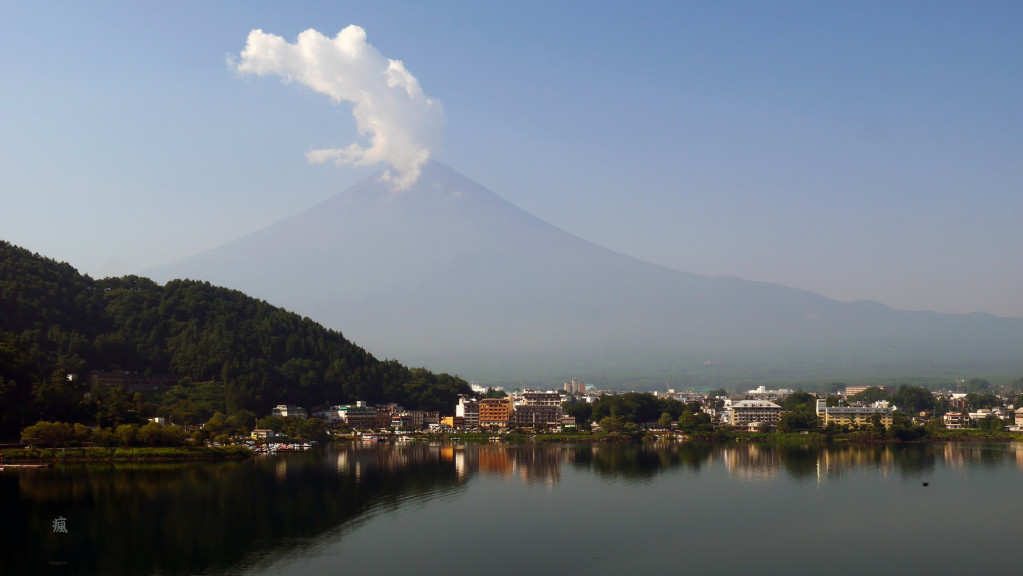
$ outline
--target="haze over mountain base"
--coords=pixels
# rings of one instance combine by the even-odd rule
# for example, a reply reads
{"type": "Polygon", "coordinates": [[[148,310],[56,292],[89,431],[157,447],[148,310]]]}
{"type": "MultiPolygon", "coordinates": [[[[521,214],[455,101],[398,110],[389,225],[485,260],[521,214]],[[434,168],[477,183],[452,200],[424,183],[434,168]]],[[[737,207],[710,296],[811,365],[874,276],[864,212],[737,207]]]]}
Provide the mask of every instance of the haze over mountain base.
{"type": "Polygon", "coordinates": [[[627,383],[680,387],[752,382],[821,381],[911,377],[948,381],[959,376],[1018,377],[1023,371],[1023,321],[981,314],[961,315],[899,311],[871,302],[841,303],[807,291],[727,277],[708,277],[658,266],[599,247],[537,219],[446,166],[430,162],[412,189],[396,192],[377,178],[369,179],[304,212],[218,248],[144,273],[161,282],[176,278],[200,279],[238,290],[295,311],[338,331],[375,354],[489,383],[558,383],[574,376],[603,385],[627,383]]]}

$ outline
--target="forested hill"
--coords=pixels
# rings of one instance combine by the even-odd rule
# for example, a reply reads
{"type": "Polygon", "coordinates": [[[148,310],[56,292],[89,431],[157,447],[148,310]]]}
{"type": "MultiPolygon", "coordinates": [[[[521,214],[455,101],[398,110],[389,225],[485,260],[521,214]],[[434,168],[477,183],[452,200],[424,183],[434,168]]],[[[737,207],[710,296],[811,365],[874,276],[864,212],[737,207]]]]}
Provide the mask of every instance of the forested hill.
{"type": "Polygon", "coordinates": [[[365,400],[372,403],[395,402],[414,409],[449,410],[460,393],[469,393],[468,384],[456,377],[408,368],[395,361],[380,361],[341,335],[310,320],[235,291],[196,281],[174,280],[162,286],[146,278],[132,276],[95,280],[71,267],[0,241],[0,432],[5,435],[39,419],[87,422],[102,418],[102,409],[88,383],[88,375],[96,370],[172,374],[196,382],[217,382],[224,412],[248,410],[262,416],[274,405],[285,403],[307,406],[365,400]]]}

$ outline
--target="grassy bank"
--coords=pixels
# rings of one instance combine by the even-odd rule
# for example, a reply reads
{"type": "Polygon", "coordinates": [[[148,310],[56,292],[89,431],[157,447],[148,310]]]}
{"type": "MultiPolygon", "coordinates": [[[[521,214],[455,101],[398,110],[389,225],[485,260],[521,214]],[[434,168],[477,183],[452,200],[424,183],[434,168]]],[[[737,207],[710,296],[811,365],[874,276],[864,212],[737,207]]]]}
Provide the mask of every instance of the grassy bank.
{"type": "Polygon", "coordinates": [[[202,447],[101,447],[57,448],[14,448],[0,450],[5,462],[10,463],[28,463],[90,461],[174,461],[240,459],[250,457],[253,453],[249,448],[242,446],[202,447]]]}

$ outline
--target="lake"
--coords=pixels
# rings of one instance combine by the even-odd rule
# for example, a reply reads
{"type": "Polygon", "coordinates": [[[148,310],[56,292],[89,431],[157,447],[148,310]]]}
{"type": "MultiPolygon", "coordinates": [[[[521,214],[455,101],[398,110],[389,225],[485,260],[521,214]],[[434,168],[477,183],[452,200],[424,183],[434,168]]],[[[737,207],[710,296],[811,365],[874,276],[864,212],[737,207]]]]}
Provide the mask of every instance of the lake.
{"type": "Polygon", "coordinates": [[[66,464],[44,469],[6,469],[0,474],[3,532],[0,536],[0,574],[164,575],[197,574],[283,575],[436,573],[455,574],[624,574],[652,572],[731,574],[748,571],[760,574],[971,573],[983,569],[1015,574],[1023,517],[1023,443],[840,447],[670,443],[635,445],[451,445],[411,444],[331,445],[314,452],[260,457],[240,462],[151,464],[66,464]]]}

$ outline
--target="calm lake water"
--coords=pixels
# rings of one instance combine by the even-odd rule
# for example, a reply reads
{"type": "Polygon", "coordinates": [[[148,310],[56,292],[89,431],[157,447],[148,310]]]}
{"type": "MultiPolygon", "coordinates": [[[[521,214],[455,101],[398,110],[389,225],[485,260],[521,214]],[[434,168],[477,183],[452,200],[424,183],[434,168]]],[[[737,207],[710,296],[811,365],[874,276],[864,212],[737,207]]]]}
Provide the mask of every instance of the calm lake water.
{"type": "Polygon", "coordinates": [[[1023,444],[943,444],[903,447],[778,447],[745,444],[703,445],[673,443],[641,446],[579,445],[334,445],[312,453],[260,457],[242,462],[141,465],[65,465],[36,470],[6,470],[0,474],[0,501],[3,507],[0,574],[170,575],[187,574],[241,574],[274,575],[443,573],[448,574],[628,574],[653,572],[731,574],[747,571],[758,574],[973,573],[982,570],[1016,574],[1023,523],[1023,444]]]}

